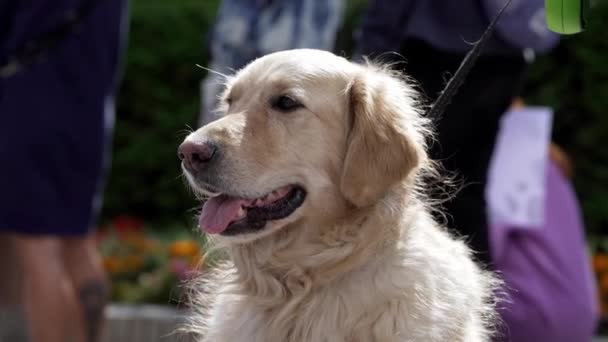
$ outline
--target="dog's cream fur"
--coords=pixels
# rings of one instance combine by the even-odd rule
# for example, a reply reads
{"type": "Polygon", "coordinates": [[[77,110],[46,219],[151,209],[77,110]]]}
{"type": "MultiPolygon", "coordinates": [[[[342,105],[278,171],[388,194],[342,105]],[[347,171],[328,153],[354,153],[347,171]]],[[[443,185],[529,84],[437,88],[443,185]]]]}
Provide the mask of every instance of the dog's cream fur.
{"type": "MultiPolygon", "coordinates": [[[[382,68],[355,64],[327,52],[312,50],[291,50],[272,54],[254,61],[227,82],[225,116],[191,134],[186,140],[209,139],[218,143],[223,157],[220,174],[214,176],[226,190],[255,198],[287,184],[299,184],[308,191],[304,204],[286,219],[269,222],[263,232],[235,237],[216,237],[214,241],[228,251],[230,264],[217,270],[214,278],[207,273],[198,286],[200,311],[194,323],[203,341],[224,342],[325,341],[329,342],[404,341],[487,341],[492,330],[494,277],[477,267],[463,242],[453,238],[432,219],[421,180],[432,168],[426,154],[427,122],[419,113],[417,95],[410,85],[382,68]],[[287,93],[302,103],[305,107],[285,114],[272,108],[271,98],[287,93]]],[[[194,189],[200,189],[200,184],[185,172],[194,189]]]]}

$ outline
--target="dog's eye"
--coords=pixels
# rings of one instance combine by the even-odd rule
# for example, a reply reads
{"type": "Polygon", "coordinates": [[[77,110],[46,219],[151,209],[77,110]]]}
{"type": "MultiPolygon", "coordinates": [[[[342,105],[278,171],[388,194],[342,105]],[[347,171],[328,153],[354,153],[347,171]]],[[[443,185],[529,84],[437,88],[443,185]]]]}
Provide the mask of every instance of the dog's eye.
{"type": "Polygon", "coordinates": [[[294,99],[290,97],[285,95],[281,95],[273,100],[272,103],[272,108],[284,112],[289,112],[299,108],[303,107],[303,105],[294,99]]]}

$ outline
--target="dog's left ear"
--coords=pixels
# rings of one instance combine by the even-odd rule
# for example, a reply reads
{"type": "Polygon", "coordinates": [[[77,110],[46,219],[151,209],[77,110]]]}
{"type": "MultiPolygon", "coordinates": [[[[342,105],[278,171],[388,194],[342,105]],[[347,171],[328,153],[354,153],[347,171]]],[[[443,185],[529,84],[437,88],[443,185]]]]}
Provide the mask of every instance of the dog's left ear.
{"type": "Polygon", "coordinates": [[[391,188],[409,176],[426,157],[420,115],[415,108],[414,93],[413,89],[400,80],[381,70],[366,67],[352,82],[349,91],[351,126],[340,187],[344,196],[358,208],[370,205],[381,199],[391,188]]]}

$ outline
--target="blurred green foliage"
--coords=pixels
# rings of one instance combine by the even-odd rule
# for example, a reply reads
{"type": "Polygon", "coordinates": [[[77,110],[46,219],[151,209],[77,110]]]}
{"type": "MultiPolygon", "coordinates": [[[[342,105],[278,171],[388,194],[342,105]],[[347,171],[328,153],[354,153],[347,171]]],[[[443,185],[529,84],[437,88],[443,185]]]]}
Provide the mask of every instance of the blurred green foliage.
{"type": "Polygon", "coordinates": [[[206,73],[195,64],[206,64],[206,36],[217,11],[218,1],[184,0],[178,1],[136,0],[132,2],[129,46],[126,55],[125,72],[119,95],[113,150],[112,167],[106,190],[103,217],[106,219],[121,214],[131,214],[159,224],[186,220],[193,216],[189,209],[197,206],[192,196],[188,193],[180,176],[181,172],[175,149],[185,136],[189,127],[196,127],[199,105],[199,82],[206,73]]]}
{"type": "MultiPolygon", "coordinates": [[[[125,74],[120,93],[111,173],[106,191],[103,218],[107,219],[119,214],[137,215],[160,226],[166,223],[189,222],[197,204],[181,180],[179,163],[176,157],[176,149],[190,127],[196,127],[199,107],[199,84],[206,72],[194,65],[207,63],[207,34],[217,10],[218,0],[185,0],[174,2],[155,0],[133,0],[131,27],[125,74]]],[[[585,33],[565,38],[559,48],[549,55],[541,58],[532,69],[525,96],[529,103],[547,105],[556,109],[555,140],[573,156],[576,169],[575,185],[585,212],[588,229],[597,232],[607,225],[605,215],[608,211],[608,151],[606,147],[608,124],[608,41],[605,37],[608,8],[606,2],[597,2],[597,6],[591,12],[589,28],[585,33]]],[[[351,0],[347,9],[344,26],[338,35],[336,52],[348,56],[353,46],[352,31],[366,0],[351,0]]]]}

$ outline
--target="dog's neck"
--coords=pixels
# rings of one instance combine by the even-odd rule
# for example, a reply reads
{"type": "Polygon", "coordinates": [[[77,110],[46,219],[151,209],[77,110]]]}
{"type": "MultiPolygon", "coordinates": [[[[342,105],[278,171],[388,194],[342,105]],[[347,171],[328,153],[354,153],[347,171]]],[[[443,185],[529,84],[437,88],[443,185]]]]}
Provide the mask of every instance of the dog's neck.
{"type": "Polygon", "coordinates": [[[399,242],[407,232],[407,220],[403,220],[418,202],[406,189],[399,187],[390,192],[386,198],[373,207],[361,209],[353,209],[341,220],[332,224],[325,224],[301,222],[288,227],[266,238],[250,244],[230,247],[230,254],[237,271],[235,282],[239,292],[263,301],[275,302],[273,298],[306,293],[315,288],[326,284],[372,262],[379,255],[394,252],[399,242]]]}

